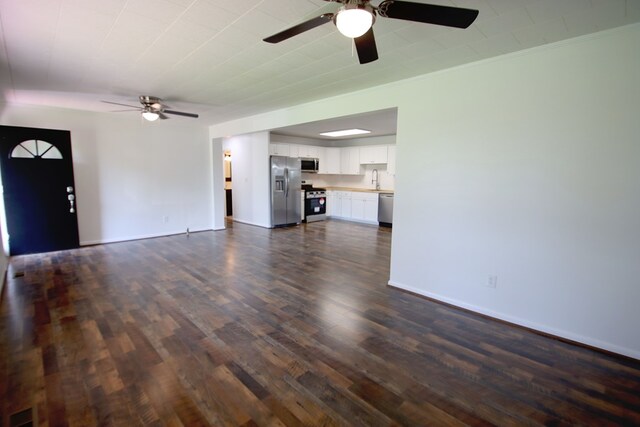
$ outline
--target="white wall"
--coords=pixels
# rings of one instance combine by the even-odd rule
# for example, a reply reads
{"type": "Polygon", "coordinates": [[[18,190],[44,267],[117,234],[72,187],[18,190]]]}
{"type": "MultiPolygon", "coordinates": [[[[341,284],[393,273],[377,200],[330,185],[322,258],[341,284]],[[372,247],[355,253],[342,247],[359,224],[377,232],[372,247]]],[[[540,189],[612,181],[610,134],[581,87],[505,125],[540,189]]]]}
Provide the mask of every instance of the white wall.
{"type": "Polygon", "coordinates": [[[640,134],[640,28],[637,24],[358,92],[212,126],[212,134],[236,134],[320,120],[332,115],[346,115],[398,106],[396,193],[390,283],[397,286],[520,324],[640,359],[640,310],[636,310],[640,295],[640,145],[637,140],[640,134]],[[497,289],[485,287],[489,275],[498,275],[497,289]]]}
{"type": "Polygon", "coordinates": [[[269,143],[270,137],[268,132],[259,132],[226,138],[223,142],[223,149],[231,152],[232,162],[232,178],[233,188],[232,192],[233,206],[233,220],[236,221],[268,228],[271,227],[270,192],[269,143]]]}
{"type": "Polygon", "coordinates": [[[226,228],[225,224],[226,206],[226,193],[225,195],[226,182],[225,178],[227,174],[228,167],[228,162],[224,162],[223,143],[223,138],[213,138],[211,143],[212,149],[212,172],[213,194],[213,230],[221,230],[226,228]]]}
{"type": "Polygon", "coordinates": [[[199,123],[190,123],[181,118],[150,123],[143,121],[135,114],[95,113],[53,108],[13,105],[0,105],[0,124],[8,125],[71,130],[78,212],[79,230],[81,245],[125,240],[186,232],[187,227],[192,231],[212,229],[212,199],[211,148],[207,127],[199,123]]]}

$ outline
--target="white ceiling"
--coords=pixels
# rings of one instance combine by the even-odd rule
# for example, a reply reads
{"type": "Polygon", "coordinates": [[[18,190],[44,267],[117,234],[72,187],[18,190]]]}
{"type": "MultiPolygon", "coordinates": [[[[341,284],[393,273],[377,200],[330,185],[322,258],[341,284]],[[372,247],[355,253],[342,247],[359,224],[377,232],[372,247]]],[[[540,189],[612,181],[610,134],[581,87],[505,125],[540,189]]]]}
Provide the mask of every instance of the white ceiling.
{"type": "Polygon", "coordinates": [[[374,27],[381,60],[362,66],[352,54],[351,42],[339,34],[330,23],[276,45],[261,42],[263,38],[337,5],[319,0],[0,0],[0,100],[99,111],[110,111],[112,106],[98,102],[104,100],[136,104],[139,94],[160,96],[169,102],[174,109],[196,112],[207,125],[339,94],[511,52],[640,21],[640,0],[431,0],[430,3],[479,9],[479,18],[470,28],[463,30],[402,21],[379,17],[374,27]]]}

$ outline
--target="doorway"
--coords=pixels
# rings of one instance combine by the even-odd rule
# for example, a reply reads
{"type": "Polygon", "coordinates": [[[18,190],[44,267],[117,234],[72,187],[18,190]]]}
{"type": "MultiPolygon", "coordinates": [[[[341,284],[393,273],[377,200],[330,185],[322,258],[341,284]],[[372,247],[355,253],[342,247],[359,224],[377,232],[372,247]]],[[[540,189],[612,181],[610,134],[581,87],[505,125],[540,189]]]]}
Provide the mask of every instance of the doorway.
{"type": "Polygon", "coordinates": [[[225,193],[226,209],[225,216],[231,218],[233,214],[232,189],[232,168],[231,163],[232,159],[231,155],[231,151],[225,149],[224,154],[224,166],[225,188],[225,193]]]}
{"type": "Polygon", "coordinates": [[[79,241],[70,133],[69,131],[7,126],[0,126],[0,165],[10,254],[15,255],[46,252],[80,247],[79,241]]]}

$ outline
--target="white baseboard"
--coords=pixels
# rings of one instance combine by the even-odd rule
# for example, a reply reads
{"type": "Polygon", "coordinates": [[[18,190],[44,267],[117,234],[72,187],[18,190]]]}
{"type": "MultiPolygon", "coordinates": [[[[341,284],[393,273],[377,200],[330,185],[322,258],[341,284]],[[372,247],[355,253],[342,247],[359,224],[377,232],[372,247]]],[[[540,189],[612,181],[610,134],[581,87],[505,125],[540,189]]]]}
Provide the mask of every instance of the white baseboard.
{"type": "Polygon", "coordinates": [[[640,360],[640,353],[639,351],[623,347],[617,345],[552,327],[491,310],[461,301],[395,282],[388,281],[389,286],[404,290],[471,311],[510,323],[555,336],[573,341],[614,353],[640,360]]]}
{"type": "Polygon", "coordinates": [[[354,222],[356,223],[372,225],[378,226],[379,225],[378,221],[373,221],[356,219],[348,217],[344,217],[332,215],[333,216],[327,216],[327,218],[344,221],[354,222]]]}
{"type": "Polygon", "coordinates": [[[238,222],[244,224],[261,227],[262,228],[273,228],[269,225],[258,223],[253,222],[240,219],[233,218],[233,222],[238,222]]]}
{"type": "MultiPolygon", "coordinates": [[[[113,243],[130,241],[169,236],[173,235],[186,234],[186,231],[181,230],[179,231],[166,232],[160,233],[156,233],[143,235],[127,236],[115,238],[95,240],[88,240],[80,242],[80,246],[88,246],[92,245],[113,243]]],[[[211,228],[204,228],[202,229],[190,229],[190,233],[193,233],[205,231],[211,231],[211,228]]]]}

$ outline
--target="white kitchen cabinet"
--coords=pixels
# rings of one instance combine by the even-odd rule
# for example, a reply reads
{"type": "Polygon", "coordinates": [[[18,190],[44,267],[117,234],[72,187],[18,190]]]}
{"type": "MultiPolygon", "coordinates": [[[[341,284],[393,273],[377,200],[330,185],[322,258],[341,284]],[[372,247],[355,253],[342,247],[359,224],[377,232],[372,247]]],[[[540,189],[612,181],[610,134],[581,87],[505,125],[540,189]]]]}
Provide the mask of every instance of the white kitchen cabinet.
{"type": "Polygon", "coordinates": [[[338,217],[347,218],[347,219],[352,217],[352,197],[350,192],[338,192],[337,194],[338,204],[340,209],[338,217]]]}
{"type": "Polygon", "coordinates": [[[387,148],[388,157],[387,164],[387,173],[391,175],[395,175],[396,173],[396,146],[394,145],[389,145],[387,148]]]}
{"type": "Polygon", "coordinates": [[[386,164],[388,155],[387,154],[387,145],[377,145],[375,146],[364,146],[359,148],[359,160],[360,164],[386,164]]]}
{"type": "Polygon", "coordinates": [[[373,223],[377,223],[378,199],[378,193],[356,192],[352,192],[352,204],[351,219],[362,222],[373,223]]]}
{"type": "MultiPolygon", "coordinates": [[[[351,219],[360,221],[364,220],[364,199],[363,199],[356,196],[351,199],[351,219]]],[[[357,193],[352,193],[355,194],[357,193]]]]}
{"type": "Polygon", "coordinates": [[[334,215],[335,205],[335,192],[330,190],[326,192],[326,216],[329,217],[336,216],[334,215]]]}
{"type": "Polygon", "coordinates": [[[286,156],[289,157],[290,155],[289,144],[276,143],[272,143],[269,145],[269,149],[270,155],[286,156]]]}
{"type": "Polygon", "coordinates": [[[365,200],[364,217],[364,221],[373,223],[378,224],[378,193],[370,195],[374,197],[365,200]]]}
{"type": "Polygon", "coordinates": [[[317,157],[319,160],[319,168],[318,173],[321,174],[326,174],[328,173],[327,156],[326,147],[315,147],[317,151],[317,157]]]}
{"type": "Polygon", "coordinates": [[[289,144],[289,157],[293,157],[296,158],[300,157],[299,152],[299,146],[296,144],[289,144]]]}
{"type": "MultiPolygon", "coordinates": [[[[328,147],[325,150],[325,161],[326,169],[321,173],[332,174],[340,174],[341,170],[341,153],[340,148],[328,147]]],[[[321,165],[322,168],[322,162],[321,165]]]]}
{"type": "Polygon", "coordinates": [[[344,147],[340,148],[341,152],[341,166],[340,170],[341,174],[360,175],[362,174],[360,165],[359,152],[359,147],[344,147]]]}
{"type": "Polygon", "coordinates": [[[318,158],[319,153],[318,150],[319,147],[307,145],[298,145],[299,152],[298,153],[298,157],[313,158],[318,158]]]}

